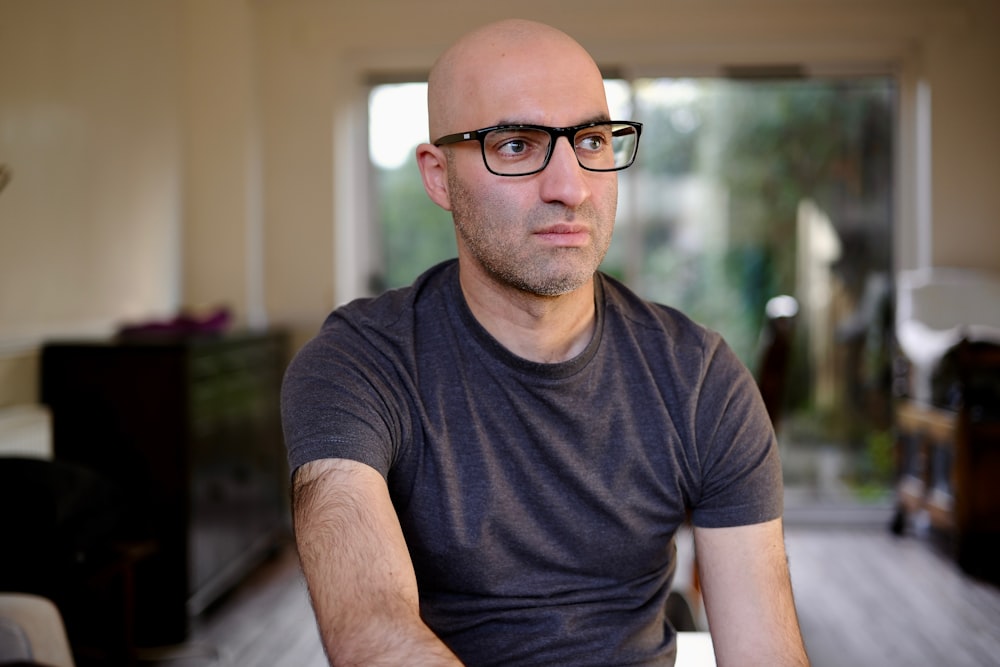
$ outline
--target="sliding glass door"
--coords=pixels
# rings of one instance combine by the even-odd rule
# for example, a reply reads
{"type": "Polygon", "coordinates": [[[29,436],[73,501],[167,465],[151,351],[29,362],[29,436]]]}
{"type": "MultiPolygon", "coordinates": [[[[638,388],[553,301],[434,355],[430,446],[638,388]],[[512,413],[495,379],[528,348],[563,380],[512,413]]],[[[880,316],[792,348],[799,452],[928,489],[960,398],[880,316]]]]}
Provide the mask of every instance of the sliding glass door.
{"type": "MultiPolygon", "coordinates": [[[[768,331],[767,303],[777,296],[792,297],[797,305],[788,364],[781,376],[783,403],[779,432],[789,485],[808,484],[811,490],[838,500],[858,500],[884,492],[890,480],[888,406],[890,373],[892,225],[895,86],[891,77],[737,80],[719,78],[608,80],[607,87],[613,116],[645,123],[637,164],[620,174],[620,202],[615,238],[602,268],[647,298],[674,306],[721,333],[762,382],[762,335],[768,331]]],[[[393,107],[410,115],[424,104],[422,84],[374,88],[370,101],[376,223],[383,253],[376,289],[405,285],[432,262],[455,254],[451,219],[425,198],[411,147],[426,138],[425,119],[416,121],[413,139],[394,138],[409,148],[392,160],[379,155],[378,140],[386,140],[393,107]],[[418,101],[403,103],[404,93],[418,101]]]]}

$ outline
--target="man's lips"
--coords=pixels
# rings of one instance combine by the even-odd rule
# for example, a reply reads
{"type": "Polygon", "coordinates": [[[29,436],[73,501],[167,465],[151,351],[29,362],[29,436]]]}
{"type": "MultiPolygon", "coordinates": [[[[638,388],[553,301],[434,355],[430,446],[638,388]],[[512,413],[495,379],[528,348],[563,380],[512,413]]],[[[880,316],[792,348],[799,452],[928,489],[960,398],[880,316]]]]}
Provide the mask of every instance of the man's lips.
{"type": "Polygon", "coordinates": [[[550,244],[562,247],[576,247],[586,245],[589,241],[590,235],[589,228],[585,225],[570,223],[561,223],[543,228],[533,233],[542,240],[550,244]]]}

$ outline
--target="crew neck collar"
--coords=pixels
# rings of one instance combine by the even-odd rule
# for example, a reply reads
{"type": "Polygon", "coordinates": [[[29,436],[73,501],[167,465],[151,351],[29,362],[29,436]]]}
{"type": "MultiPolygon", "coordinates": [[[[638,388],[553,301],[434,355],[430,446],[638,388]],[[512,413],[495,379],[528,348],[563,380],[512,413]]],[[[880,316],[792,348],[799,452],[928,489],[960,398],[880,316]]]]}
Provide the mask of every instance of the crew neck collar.
{"type": "Polygon", "coordinates": [[[580,354],[566,361],[550,363],[538,362],[517,355],[504,346],[483,327],[471,311],[460,286],[458,262],[451,267],[447,282],[449,294],[448,304],[453,314],[458,317],[462,325],[485,352],[498,361],[518,372],[551,379],[561,379],[574,375],[584,368],[593,358],[599,348],[604,328],[604,286],[598,275],[594,276],[595,323],[594,332],[588,344],[580,354]]]}

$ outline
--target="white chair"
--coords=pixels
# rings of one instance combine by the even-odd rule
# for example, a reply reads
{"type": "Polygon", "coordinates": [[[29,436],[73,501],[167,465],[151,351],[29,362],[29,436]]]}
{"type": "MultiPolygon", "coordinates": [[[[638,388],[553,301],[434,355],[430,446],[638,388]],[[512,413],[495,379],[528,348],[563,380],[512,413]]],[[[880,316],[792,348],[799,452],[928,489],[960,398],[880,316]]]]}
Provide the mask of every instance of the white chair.
{"type": "Polygon", "coordinates": [[[30,660],[51,667],[75,667],[62,618],[58,608],[48,599],[34,595],[18,593],[0,593],[0,621],[6,621],[0,634],[0,662],[19,660],[26,661],[30,660]]]}
{"type": "Polygon", "coordinates": [[[934,371],[947,352],[964,339],[971,341],[1000,342],[1000,275],[991,272],[968,269],[937,267],[900,272],[897,278],[896,335],[902,352],[911,363],[913,371],[911,395],[917,402],[927,404],[931,403],[931,382],[934,371]]]}

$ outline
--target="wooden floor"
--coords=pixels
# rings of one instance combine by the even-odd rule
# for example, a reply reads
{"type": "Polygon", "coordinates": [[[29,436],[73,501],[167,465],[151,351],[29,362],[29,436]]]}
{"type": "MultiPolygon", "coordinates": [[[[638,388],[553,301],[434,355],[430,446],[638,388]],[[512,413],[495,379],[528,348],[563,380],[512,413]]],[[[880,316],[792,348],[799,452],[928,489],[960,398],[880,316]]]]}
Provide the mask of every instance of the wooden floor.
{"type": "Polygon", "coordinates": [[[896,537],[880,527],[823,529],[791,527],[785,534],[797,610],[809,653],[815,667],[853,666],[960,667],[994,667],[1000,664],[1000,588],[967,578],[954,564],[928,543],[908,537],[896,537]]]}
{"type": "MultiPolygon", "coordinates": [[[[1000,588],[969,579],[929,543],[910,537],[895,538],[881,523],[850,523],[819,526],[790,521],[786,527],[786,543],[800,621],[814,667],[1000,667],[1000,588]]],[[[158,667],[318,667],[325,665],[309,604],[293,552],[288,548],[267,563],[214,609],[195,620],[190,643],[167,653],[144,656],[158,667]]]]}

